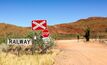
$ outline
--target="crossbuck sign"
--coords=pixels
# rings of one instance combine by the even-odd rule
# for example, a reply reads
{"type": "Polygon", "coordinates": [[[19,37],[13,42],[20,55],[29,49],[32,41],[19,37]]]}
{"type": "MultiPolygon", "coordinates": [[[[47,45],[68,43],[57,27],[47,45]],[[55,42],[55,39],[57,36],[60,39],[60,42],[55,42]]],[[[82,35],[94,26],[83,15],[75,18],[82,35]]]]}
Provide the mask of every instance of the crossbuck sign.
{"type": "Polygon", "coordinates": [[[32,30],[45,30],[47,27],[47,21],[45,20],[33,20],[32,23],[32,30]]]}

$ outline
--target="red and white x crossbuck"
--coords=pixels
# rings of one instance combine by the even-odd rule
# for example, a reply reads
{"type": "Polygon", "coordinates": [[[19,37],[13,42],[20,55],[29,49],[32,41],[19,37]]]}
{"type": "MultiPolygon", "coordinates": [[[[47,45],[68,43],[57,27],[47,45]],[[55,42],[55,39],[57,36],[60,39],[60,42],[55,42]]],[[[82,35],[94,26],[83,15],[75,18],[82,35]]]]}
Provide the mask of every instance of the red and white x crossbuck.
{"type": "Polygon", "coordinates": [[[47,21],[45,20],[33,20],[32,23],[32,30],[45,30],[47,27],[47,21]]]}

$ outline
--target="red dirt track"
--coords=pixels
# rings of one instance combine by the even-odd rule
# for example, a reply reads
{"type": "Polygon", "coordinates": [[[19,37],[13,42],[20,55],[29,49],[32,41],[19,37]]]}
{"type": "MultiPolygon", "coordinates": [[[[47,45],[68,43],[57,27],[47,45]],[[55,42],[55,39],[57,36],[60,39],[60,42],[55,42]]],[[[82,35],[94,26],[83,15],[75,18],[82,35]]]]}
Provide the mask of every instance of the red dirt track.
{"type": "Polygon", "coordinates": [[[92,42],[83,42],[83,40],[78,41],[76,40],[58,40],[56,41],[57,45],[57,48],[61,50],[61,51],[57,56],[55,59],[55,64],[53,65],[107,65],[107,45],[105,44],[100,43],[96,41],[92,42]]]}

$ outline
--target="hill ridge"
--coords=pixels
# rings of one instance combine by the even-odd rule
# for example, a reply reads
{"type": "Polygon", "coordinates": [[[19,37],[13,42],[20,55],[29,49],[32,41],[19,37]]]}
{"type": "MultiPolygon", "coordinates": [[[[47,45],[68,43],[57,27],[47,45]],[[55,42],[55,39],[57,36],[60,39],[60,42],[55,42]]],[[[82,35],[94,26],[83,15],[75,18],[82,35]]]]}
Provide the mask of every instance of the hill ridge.
{"type": "MultiPolygon", "coordinates": [[[[86,27],[90,27],[90,28],[94,34],[100,33],[104,34],[102,33],[107,34],[107,17],[87,17],[89,18],[77,20],[76,22],[67,23],[63,24],[62,22],[62,24],[58,24],[53,26],[48,26],[49,32],[52,34],[84,34],[84,30],[86,27]]],[[[15,33],[13,34],[17,33],[19,35],[23,36],[26,32],[31,31],[31,27],[23,27],[15,25],[4,23],[0,23],[0,30],[1,34],[0,32],[0,37],[4,36],[6,34],[12,34],[15,33]]]]}

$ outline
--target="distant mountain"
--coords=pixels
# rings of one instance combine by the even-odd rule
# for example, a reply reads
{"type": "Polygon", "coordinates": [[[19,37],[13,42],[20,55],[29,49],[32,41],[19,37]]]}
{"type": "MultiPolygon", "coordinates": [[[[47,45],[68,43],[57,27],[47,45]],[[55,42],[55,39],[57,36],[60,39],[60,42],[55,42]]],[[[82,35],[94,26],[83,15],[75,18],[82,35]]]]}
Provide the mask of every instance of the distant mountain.
{"type": "Polygon", "coordinates": [[[23,36],[25,35],[23,34],[25,34],[30,31],[31,31],[31,29],[27,27],[21,27],[14,25],[4,23],[0,23],[0,38],[5,36],[8,35],[23,36]]]}
{"type": "MultiPolygon", "coordinates": [[[[71,23],[62,24],[58,24],[53,26],[48,26],[48,28],[51,34],[62,34],[60,35],[65,34],[63,35],[68,34],[84,34],[84,30],[88,27],[90,28],[92,33],[94,34],[98,34],[99,33],[107,35],[107,17],[90,17],[86,19],[81,19],[75,22],[71,23]]],[[[0,38],[5,36],[5,34],[10,35],[24,36],[27,32],[31,31],[31,27],[21,27],[14,25],[4,23],[0,23],[0,38]]]]}
{"type": "Polygon", "coordinates": [[[107,30],[107,17],[90,17],[86,19],[81,19],[77,21],[72,23],[60,24],[49,27],[49,29],[51,33],[55,33],[68,34],[72,34],[83,33],[85,28],[89,27],[92,31],[97,33],[98,32],[106,32],[107,30]]]}

